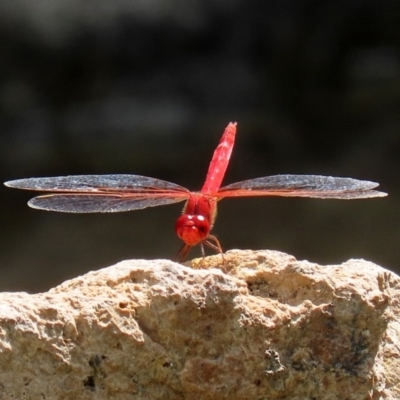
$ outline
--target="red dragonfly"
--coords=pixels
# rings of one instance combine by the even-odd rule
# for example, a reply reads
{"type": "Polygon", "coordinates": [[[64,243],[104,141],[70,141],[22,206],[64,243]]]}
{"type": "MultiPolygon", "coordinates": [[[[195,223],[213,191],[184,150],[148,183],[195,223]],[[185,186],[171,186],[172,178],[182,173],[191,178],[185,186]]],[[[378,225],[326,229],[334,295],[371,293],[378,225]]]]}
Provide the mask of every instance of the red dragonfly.
{"type": "Polygon", "coordinates": [[[21,189],[51,192],[31,199],[28,203],[30,207],[44,210],[75,213],[118,212],[134,210],[180,202],[186,200],[182,215],[177,220],[174,231],[184,243],[178,254],[179,259],[183,261],[192,247],[199,244],[204,259],[204,244],[222,254],[222,248],[217,238],[210,233],[216,218],[217,201],[227,197],[263,196],[306,197],[328,199],[357,199],[387,196],[387,194],[373,189],[377,187],[378,183],[347,178],[312,175],[278,175],[246,180],[220,188],[233,149],[236,132],[236,123],[229,123],[225,130],[212,158],[205,182],[200,192],[193,192],[176,184],[154,178],[137,175],[90,175],[55,177],[22,179],[5,182],[5,186],[21,189]]]}

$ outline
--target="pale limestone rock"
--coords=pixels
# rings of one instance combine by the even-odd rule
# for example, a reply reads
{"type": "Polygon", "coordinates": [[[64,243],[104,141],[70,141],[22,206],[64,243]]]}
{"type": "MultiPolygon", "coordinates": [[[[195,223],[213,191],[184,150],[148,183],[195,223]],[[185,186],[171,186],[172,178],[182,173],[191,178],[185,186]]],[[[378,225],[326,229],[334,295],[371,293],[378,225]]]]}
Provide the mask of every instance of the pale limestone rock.
{"type": "Polygon", "coordinates": [[[221,256],[208,257],[202,266],[209,269],[194,269],[164,260],[149,261],[137,260],[128,261],[70,280],[44,294],[2,293],[0,303],[0,399],[171,399],[230,399],[359,400],[370,399],[400,399],[400,278],[389,271],[364,260],[352,260],[336,266],[321,266],[274,251],[235,251],[225,254],[225,271],[213,267],[221,268],[221,256]]]}

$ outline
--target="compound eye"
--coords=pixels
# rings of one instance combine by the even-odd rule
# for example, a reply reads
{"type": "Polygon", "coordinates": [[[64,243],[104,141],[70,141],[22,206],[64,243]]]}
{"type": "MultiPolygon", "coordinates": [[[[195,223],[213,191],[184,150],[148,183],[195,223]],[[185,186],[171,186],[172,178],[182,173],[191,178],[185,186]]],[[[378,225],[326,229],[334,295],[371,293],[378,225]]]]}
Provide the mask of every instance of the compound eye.
{"type": "Polygon", "coordinates": [[[177,221],[175,226],[175,230],[178,236],[187,244],[192,246],[204,240],[208,236],[210,229],[210,225],[208,221],[204,216],[200,215],[188,215],[186,214],[179,217],[177,221]]]}
{"type": "Polygon", "coordinates": [[[192,216],[195,218],[193,218],[195,225],[199,232],[204,234],[207,236],[209,232],[210,228],[210,226],[208,222],[204,217],[200,215],[192,216]]]}

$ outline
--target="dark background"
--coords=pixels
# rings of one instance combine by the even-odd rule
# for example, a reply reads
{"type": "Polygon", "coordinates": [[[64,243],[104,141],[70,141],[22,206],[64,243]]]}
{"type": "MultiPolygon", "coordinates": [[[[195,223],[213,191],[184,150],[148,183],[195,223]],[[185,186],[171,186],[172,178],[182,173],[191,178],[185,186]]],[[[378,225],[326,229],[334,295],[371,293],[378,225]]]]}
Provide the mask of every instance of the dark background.
{"type": "MultiPolygon", "coordinates": [[[[382,199],[348,201],[272,198],[228,199],[221,202],[215,230],[224,248],[278,249],[302,259],[323,263],[340,263],[350,258],[363,258],[399,272],[400,252],[399,170],[400,130],[400,1],[342,1],[168,0],[138,1],[24,0],[0,3],[0,181],[26,177],[77,174],[131,173],[165,179],[198,191],[203,183],[211,156],[228,121],[238,121],[237,142],[224,183],[282,173],[344,176],[377,181],[390,196],[382,199]]],[[[41,291],[74,276],[130,258],[173,258],[181,244],[172,230],[182,204],[118,214],[71,215],[38,211],[25,206],[32,193],[0,187],[0,290],[41,291]]],[[[197,248],[190,255],[200,255],[197,248]]]]}

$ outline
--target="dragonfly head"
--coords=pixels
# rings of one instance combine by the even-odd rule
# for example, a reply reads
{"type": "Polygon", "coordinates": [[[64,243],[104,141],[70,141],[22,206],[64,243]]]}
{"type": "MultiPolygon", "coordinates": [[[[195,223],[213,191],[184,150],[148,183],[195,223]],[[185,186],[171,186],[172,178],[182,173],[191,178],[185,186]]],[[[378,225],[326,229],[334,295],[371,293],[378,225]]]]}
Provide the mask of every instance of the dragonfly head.
{"type": "Polygon", "coordinates": [[[179,238],[183,240],[187,245],[193,246],[201,242],[207,238],[209,234],[210,230],[210,223],[205,217],[201,215],[197,215],[183,214],[178,219],[175,226],[175,231],[179,238]]]}

